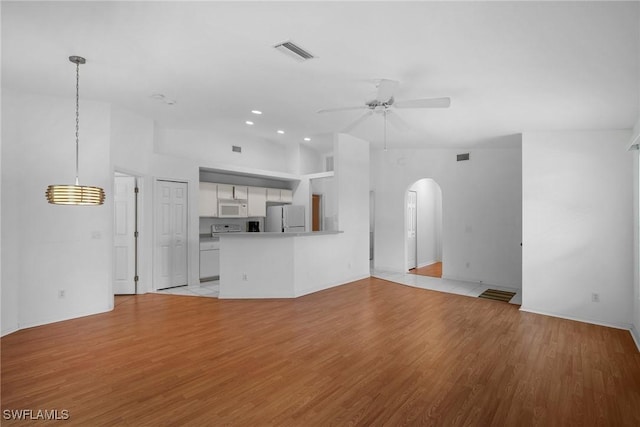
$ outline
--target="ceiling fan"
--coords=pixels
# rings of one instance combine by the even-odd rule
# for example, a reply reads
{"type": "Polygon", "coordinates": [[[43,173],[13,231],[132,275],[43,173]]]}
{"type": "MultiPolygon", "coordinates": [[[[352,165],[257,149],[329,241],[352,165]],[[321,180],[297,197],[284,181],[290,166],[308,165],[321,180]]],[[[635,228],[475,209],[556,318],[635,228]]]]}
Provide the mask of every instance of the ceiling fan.
{"type": "Polygon", "coordinates": [[[392,109],[425,108],[448,108],[451,102],[450,98],[446,97],[440,98],[428,98],[399,101],[395,101],[394,94],[399,84],[398,81],[387,79],[381,79],[376,83],[377,89],[377,94],[374,99],[366,102],[362,105],[357,106],[323,109],[316,111],[320,113],[335,112],[353,110],[367,110],[364,114],[343,129],[343,132],[348,132],[352,130],[375,112],[383,114],[385,119],[385,127],[387,117],[397,127],[406,131],[409,127],[392,109]]]}

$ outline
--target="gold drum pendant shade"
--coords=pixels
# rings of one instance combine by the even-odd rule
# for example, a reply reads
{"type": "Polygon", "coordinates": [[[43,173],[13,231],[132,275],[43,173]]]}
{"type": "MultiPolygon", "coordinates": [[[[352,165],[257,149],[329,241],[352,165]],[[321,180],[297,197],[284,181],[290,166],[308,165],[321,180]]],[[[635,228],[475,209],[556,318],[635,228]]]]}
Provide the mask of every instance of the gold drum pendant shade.
{"type": "Polygon", "coordinates": [[[46,192],[46,196],[49,203],[53,204],[72,205],[103,205],[105,198],[105,194],[102,188],[91,186],[67,185],[49,185],[46,192]]]}
{"type": "Polygon", "coordinates": [[[79,169],[78,163],[79,153],[79,65],[87,62],[84,58],[77,56],[72,56],[68,59],[76,65],[76,176],[75,185],[49,185],[46,192],[46,196],[48,203],[62,205],[103,205],[105,198],[105,194],[103,189],[95,186],[83,186],[79,185],[78,173],[79,169]]]}

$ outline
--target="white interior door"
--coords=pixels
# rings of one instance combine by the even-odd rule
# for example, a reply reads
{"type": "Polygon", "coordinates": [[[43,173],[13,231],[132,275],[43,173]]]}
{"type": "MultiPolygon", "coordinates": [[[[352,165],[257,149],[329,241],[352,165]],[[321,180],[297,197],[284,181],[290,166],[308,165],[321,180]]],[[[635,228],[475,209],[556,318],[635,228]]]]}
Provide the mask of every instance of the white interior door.
{"type": "Polygon", "coordinates": [[[132,176],[114,176],[114,266],[113,289],[114,294],[136,294],[135,281],[135,276],[136,272],[135,265],[136,260],[135,231],[136,212],[135,211],[135,198],[136,178],[132,176]]]}
{"type": "Polygon", "coordinates": [[[156,289],[163,289],[187,284],[187,204],[188,199],[186,183],[158,180],[156,187],[156,248],[154,281],[156,289]]]}
{"type": "Polygon", "coordinates": [[[407,269],[417,268],[417,192],[413,191],[408,191],[407,198],[407,218],[406,222],[407,226],[407,238],[406,240],[407,244],[406,248],[407,258],[407,269]]]}

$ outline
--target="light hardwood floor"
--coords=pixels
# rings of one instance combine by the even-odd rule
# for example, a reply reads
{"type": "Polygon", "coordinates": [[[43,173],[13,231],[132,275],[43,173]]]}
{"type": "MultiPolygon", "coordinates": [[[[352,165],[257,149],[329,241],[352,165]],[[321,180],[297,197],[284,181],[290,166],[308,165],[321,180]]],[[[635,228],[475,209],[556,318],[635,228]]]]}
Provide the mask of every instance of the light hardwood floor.
{"type": "Polygon", "coordinates": [[[442,262],[438,262],[422,267],[411,269],[410,268],[409,273],[419,275],[434,277],[441,278],[442,276],[442,262]]]}
{"type": "MultiPolygon", "coordinates": [[[[627,331],[521,312],[511,304],[420,289],[371,278],[292,300],[233,300],[152,294],[119,298],[113,312],[23,330],[1,338],[2,409],[67,409],[71,418],[59,425],[202,426],[235,425],[241,426],[420,425],[527,426],[581,425],[640,426],[640,355],[627,331]]],[[[2,420],[2,425],[26,425],[30,423],[2,420]]]]}

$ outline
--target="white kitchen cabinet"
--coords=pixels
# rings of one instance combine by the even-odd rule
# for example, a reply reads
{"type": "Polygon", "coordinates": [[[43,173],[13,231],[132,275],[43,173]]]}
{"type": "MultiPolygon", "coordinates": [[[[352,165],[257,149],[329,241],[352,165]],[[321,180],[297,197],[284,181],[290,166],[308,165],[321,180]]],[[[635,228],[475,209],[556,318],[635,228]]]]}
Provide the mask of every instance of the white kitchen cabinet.
{"type": "Polygon", "coordinates": [[[267,188],[267,201],[272,202],[279,202],[280,200],[280,189],[267,188]]]}
{"type": "Polygon", "coordinates": [[[234,199],[239,200],[247,200],[248,198],[248,187],[246,186],[234,186],[234,199]]]}
{"type": "Polygon", "coordinates": [[[247,196],[248,186],[236,186],[228,184],[218,184],[218,198],[221,200],[247,200],[247,196]]]}
{"type": "Polygon", "coordinates": [[[199,216],[204,217],[217,217],[218,213],[218,202],[217,189],[218,185],[214,183],[206,182],[199,182],[199,216]]]}
{"type": "Polygon", "coordinates": [[[220,255],[219,242],[200,242],[200,281],[213,280],[219,278],[220,272],[220,255]]]}
{"type": "Polygon", "coordinates": [[[292,190],[285,189],[281,189],[267,188],[267,201],[270,202],[291,203],[293,199],[292,190]]]}
{"type": "Polygon", "coordinates": [[[284,189],[282,189],[281,192],[281,202],[286,203],[292,203],[293,199],[293,195],[292,190],[284,189]]]}
{"type": "Polygon", "coordinates": [[[229,184],[217,184],[218,188],[218,199],[221,200],[233,200],[234,198],[234,186],[229,184]]]}
{"type": "Polygon", "coordinates": [[[248,217],[266,217],[266,200],[267,202],[266,190],[265,188],[255,187],[248,187],[248,198],[247,196],[248,204],[248,217]]]}

